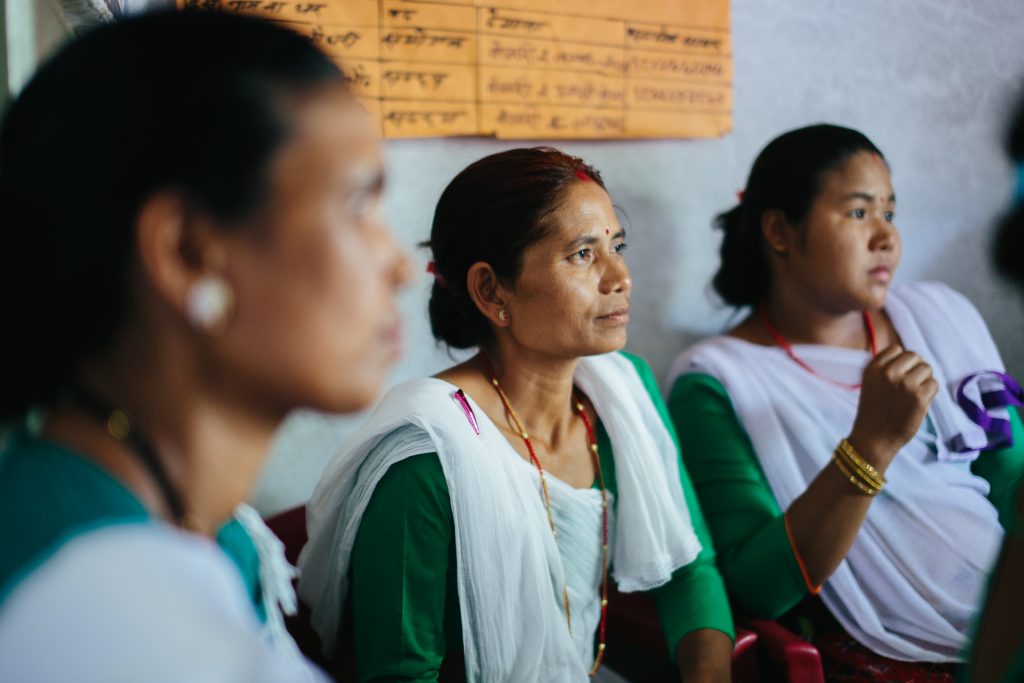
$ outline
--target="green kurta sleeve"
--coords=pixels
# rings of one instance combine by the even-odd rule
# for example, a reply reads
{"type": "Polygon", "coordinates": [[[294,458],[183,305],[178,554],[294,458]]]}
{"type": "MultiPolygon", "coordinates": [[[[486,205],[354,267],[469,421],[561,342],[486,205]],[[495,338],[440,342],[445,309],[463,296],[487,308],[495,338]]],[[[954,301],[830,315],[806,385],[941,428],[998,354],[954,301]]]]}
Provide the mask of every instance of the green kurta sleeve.
{"type": "MultiPolygon", "coordinates": [[[[690,477],[680,457],[678,464],[678,474],[693,527],[703,549],[694,561],[676,571],[668,584],[652,591],[669,652],[673,657],[681,639],[690,632],[700,629],[716,629],[734,638],[734,630],[730,607],[722,578],[717,568],[712,537],[704,518],[690,477]]],[[[634,364],[643,383],[670,434],[678,447],[678,438],[652,372],[643,360],[629,354],[623,354],[634,364]]]]}
{"type": "Polygon", "coordinates": [[[684,461],[692,476],[718,552],[718,564],[730,593],[743,611],[753,617],[777,618],[809,594],[786,532],[784,516],[760,468],[753,446],[738,419],[725,389],[716,379],[704,374],[687,374],[678,378],[671,390],[668,406],[680,439],[684,461]]]}
{"type": "Polygon", "coordinates": [[[1009,529],[1015,518],[1015,507],[1016,494],[1024,478],[1024,428],[1020,412],[1012,407],[1009,411],[1013,442],[1011,446],[1000,450],[982,453],[972,464],[971,468],[973,473],[984,478],[990,483],[991,489],[988,497],[999,513],[999,519],[1004,529],[1009,529]]]}
{"type": "Polygon", "coordinates": [[[351,593],[358,678],[359,682],[408,681],[436,681],[446,653],[446,635],[458,639],[454,647],[461,647],[461,627],[458,621],[458,594],[455,586],[454,531],[449,493],[440,463],[435,452],[413,456],[390,467],[377,486],[366,509],[354,545],[351,562],[351,593]]]}

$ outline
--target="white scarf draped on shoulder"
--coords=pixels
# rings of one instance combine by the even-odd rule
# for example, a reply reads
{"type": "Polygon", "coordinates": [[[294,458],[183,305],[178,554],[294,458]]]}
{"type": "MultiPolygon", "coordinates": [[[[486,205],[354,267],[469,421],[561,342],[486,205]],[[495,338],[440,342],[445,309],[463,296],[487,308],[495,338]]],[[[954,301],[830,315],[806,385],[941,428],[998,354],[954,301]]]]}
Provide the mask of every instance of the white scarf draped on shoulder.
{"type": "MultiPolygon", "coordinates": [[[[536,471],[525,462],[472,399],[468,400],[479,426],[478,435],[454,396],[457,388],[439,379],[412,380],[389,391],[366,424],[351,437],[329,465],[308,506],[309,541],[300,558],[300,596],[312,606],[313,623],[329,653],[336,643],[347,586],[350,556],[362,515],[378,482],[391,465],[407,457],[430,451],[437,452],[450,494],[454,523],[463,644],[468,682],[586,682],[599,610],[600,567],[591,561],[600,548],[600,499],[593,490],[575,490],[549,476],[559,538],[557,548],[549,529],[536,471]],[[563,585],[569,587],[576,638],[570,638],[561,603],[563,585]],[[387,436],[410,425],[427,438],[411,438],[405,443],[387,436]]],[[[677,448],[630,361],[618,353],[581,359],[574,380],[590,399],[611,439],[618,493],[614,517],[612,552],[613,573],[623,591],[647,590],[668,582],[674,570],[693,561],[700,551],[679,482],[677,448]]]]}
{"type": "MultiPolygon", "coordinates": [[[[954,395],[959,381],[980,370],[1004,370],[1001,359],[980,315],[963,296],[937,283],[917,283],[892,289],[886,309],[905,347],[917,353],[930,365],[941,388],[920,431],[898,454],[887,471],[888,485],[874,501],[848,555],[822,588],[822,599],[845,630],[863,644],[881,655],[909,661],[960,661],[968,633],[1003,535],[995,509],[987,499],[989,483],[971,473],[969,464],[979,453],[957,454],[950,446],[957,441],[984,444],[984,435],[957,404],[954,395]]],[[[724,335],[697,344],[678,358],[669,376],[672,382],[683,373],[703,373],[717,378],[726,389],[779,505],[784,511],[830,461],[835,445],[851,431],[860,393],[829,384],[798,366],[780,348],[755,345],[724,335]]],[[[858,383],[870,356],[867,352],[812,345],[795,346],[796,353],[819,372],[839,382],[858,383]]]]}

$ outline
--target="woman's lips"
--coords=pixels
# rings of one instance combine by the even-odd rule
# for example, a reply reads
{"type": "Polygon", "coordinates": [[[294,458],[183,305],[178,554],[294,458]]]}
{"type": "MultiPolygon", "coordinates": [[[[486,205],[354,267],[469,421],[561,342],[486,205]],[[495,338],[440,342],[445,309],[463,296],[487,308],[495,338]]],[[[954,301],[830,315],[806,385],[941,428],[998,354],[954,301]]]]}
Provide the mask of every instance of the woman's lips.
{"type": "Polygon", "coordinates": [[[887,283],[892,279],[892,270],[887,266],[879,266],[869,271],[869,275],[876,280],[887,283]]]}
{"type": "Polygon", "coordinates": [[[612,311],[607,314],[598,317],[598,320],[601,320],[610,322],[623,324],[629,321],[629,308],[623,308],[612,311]]]}

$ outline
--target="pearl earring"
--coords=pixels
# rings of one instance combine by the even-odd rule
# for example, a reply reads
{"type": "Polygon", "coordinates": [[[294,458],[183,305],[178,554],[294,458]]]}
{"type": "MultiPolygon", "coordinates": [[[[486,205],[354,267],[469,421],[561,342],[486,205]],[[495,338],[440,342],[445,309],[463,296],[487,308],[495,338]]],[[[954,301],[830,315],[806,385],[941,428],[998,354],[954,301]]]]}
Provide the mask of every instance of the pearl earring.
{"type": "Polygon", "coordinates": [[[225,330],[234,307],[234,294],[229,284],[223,278],[212,276],[204,276],[197,281],[188,292],[186,302],[186,313],[191,324],[197,329],[201,330],[214,337],[220,336],[225,330]]]}
{"type": "Polygon", "coordinates": [[[498,313],[498,317],[500,321],[504,322],[508,320],[508,315],[505,309],[501,309],[498,313]]]}

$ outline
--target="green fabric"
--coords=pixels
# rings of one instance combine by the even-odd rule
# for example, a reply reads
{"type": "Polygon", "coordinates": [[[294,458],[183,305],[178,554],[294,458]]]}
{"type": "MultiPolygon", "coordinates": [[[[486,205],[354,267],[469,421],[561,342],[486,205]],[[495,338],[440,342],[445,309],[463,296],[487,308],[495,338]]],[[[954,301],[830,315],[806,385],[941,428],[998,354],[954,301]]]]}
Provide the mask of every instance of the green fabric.
{"type": "Polygon", "coordinates": [[[1019,683],[1024,680],[1024,646],[1018,648],[1008,665],[1001,678],[999,679],[1000,683],[1019,683]]]}
{"type": "Polygon", "coordinates": [[[259,571],[260,567],[259,555],[253,540],[240,522],[233,517],[219,530],[215,538],[216,542],[232,561],[239,570],[249,598],[261,623],[265,623],[267,618],[266,609],[263,597],[259,571]]]}
{"type": "MultiPolygon", "coordinates": [[[[4,550],[0,555],[0,604],[20,580],[47,561],[66,542],[83,533],[102,527],[117,524],[152,523],[151,517],[135,495],[109,474],[91,461],[56,443],[32,436],[21,428],[10,434],[0,450],[0,535],[4,550]]],[[[259,560],[252,540],[237,521],[232,520],[219,532],[217,541],[238,567],[260,618],[265,619],[258,573],[259,560]]]]}
{"type": "Polygon", "coordinates": [[[999,520],[1004,529],[1009,529],[1013,525],[1016,514],[1015,509],[1016,495],[1024,478],[1024,426],[1019,410],[1009,409],[1013,442],[1011,447],[981,454],[972,464],[971,468],[973,473],[984,478],[989,482],[991,489],[988,497],[999,513],[999,520]]]}
{"type": "Polygon", "coordinates": [[[808,591],[785,531],[783,515],[761,470],[749,438],[739,422],[724,387],[711,376],[688,373],[680,377],[673,386],[668,399],[669,410],[680,437],[684,461],[691,474],[718,553],[718,565],[730,594],[744,612],[754,617],[776,618],[805,597],[808,591]]]}
{"type": "MultiPolygon", "coordinates": [[[[986,590],[986,597],[983,607],[972,628],[971,643],[968,654],[968,662],[973,663],[977,662],[979,657],[977,646],[979,629],[999,600],[1012,598],[1007,595],[1004,582],[1007,576],[1013,577],[1021,568],[1018,561],[1011,559],[1011,553],[1017,554],[1016,549],[1011,549],[1011,544],[1019,544],[1024,537],[1024,517],[1015,510],[1009,511],[1009,515],[1004,523],[1006,534],[995,568],[989,578],[986,590]],[[1002,592],[992,593],[997,582],[1002,584],[1002,592]]],[[[1019,683],[1024,680],[1024,642],[1018,641],[1018,645],[1006,663],[1002,674],[996,679],[997,683],[1019,683]]],[[[961,683],[969,683],[972,666],[964,665],[958,672],[957,681],[961,683]]],[[[1024,501],[1024,491],[1017,493],[1024,501]]],[[[1018,637],[1021,630],[1017,629],[1018,637]]]]}
{"type": "MultiPolygon", "coordinates": [[[[378,484],[365,511],[352,552],[350,591],[358,680],[362,682],[401,681],[435,681],[448,649],[461,649],[461,625],[454,550],[454,530],[449,492],[436,452],[416,455],[392,466],[378,484]]],[[[676,571],[670,583],[652,592],[670,652],[674,653],[680,639],[693,630],[705,628],[720,630],[733,637],[733,625],[722,579],[717,572],[710,534],[696,502],[696,495],[680,459],[679,475],[696,532],[704,549],[693,563],[676,571]]],[[[652,373],[641,359],[624,353],[632,361],[671,434],[675,434],[652,373]]],[[[597,437],[606,486],[613,494],[617,491],[614,464],[609,436],[599,421],[597,437]]]]}
{"type": "Polygon", "coordinates": [[[454,530],[449,493],[440,463],[435,453],[413,456],[390,467],[375,489],[360,525],[351,556],[351,601],[358,681],[435,681],[447,649],[461,649],[461,625],[456,575],[454,530]]]}
{"type": "MultiPolygon", "coordinates": [[[[703,513],[689,472],[680,455],[678,462],[679,478],[694,529],[703,549],[695,561],[677,570],[668,584],[652,591],[669,652],[673,659],[680,640],[687,634],[697,629],[708,628],[722,631],[734,638],[732,617],[722,578],[716,565],[716,556],[711,534],[703,513]]],[[[633,354],[623,353],[635,366],[641,380],[679,452],[679,439],[655,378],[646,362],[633,354]]],[[[606,468],[614,474],[610,442],[599,446],[608,456],[606,468]]]]}
{"type": "MultiPolygon", "coordinates": [[[[672,387],[668,402],[670,413],[680,434],[684,460],[692,476],[718,552],[719,568],[731,595],[742,611],[754,617],[775,619],[785,613],[809,593],[785,531],[783,514],[762,471],[752,444],[736,414],[727,392],[719,381],[708,375],[694,373],[680,376],[672,387]]],[[[990,498],[1002,517],[1012,513],[1013,492],[1024,476],[1024,432],[1019,412],[1010,410],[1015,440],[1011,448],[985,453],[976,460],[972,471],[988,480],[992,487],[990,498]]]]}

